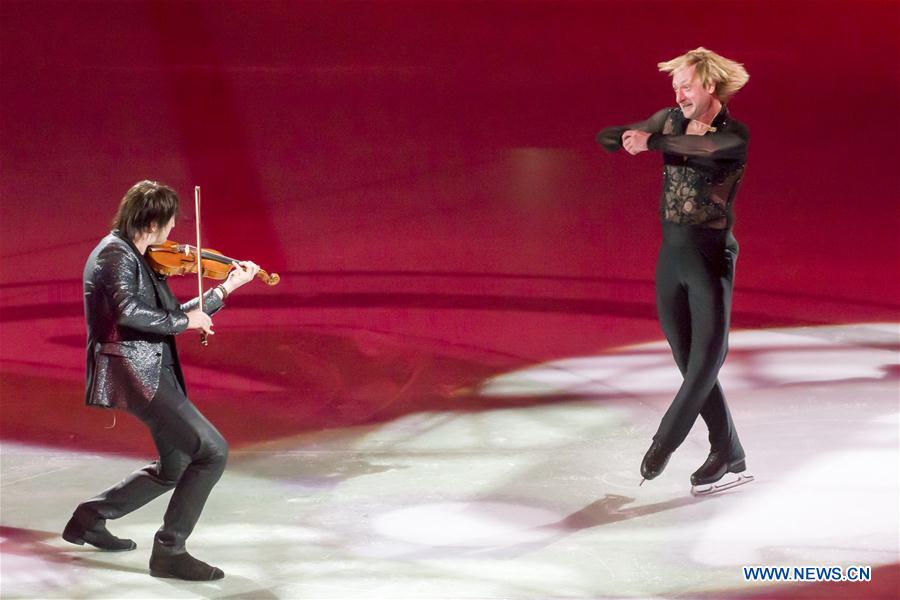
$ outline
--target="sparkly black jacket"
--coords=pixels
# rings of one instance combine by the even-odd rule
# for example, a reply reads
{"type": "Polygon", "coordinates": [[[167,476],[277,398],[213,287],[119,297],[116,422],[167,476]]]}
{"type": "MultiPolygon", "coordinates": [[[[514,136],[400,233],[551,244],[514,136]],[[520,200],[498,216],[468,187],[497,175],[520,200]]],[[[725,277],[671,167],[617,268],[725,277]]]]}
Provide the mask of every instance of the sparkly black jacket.
{"type": "Polygon", "coordinates": [[[724,105],[711,124],[711,129],[704,135],[687,135],[686,130],[689,122],[678,107],[662,109],[645,121],[625,126],[610,127],[597,134],[597,140],[606,150],[615,151],[622,148],[622,135],[628,128],[652,133],[648,141],[648,149],[663,152],[664,180],[660,201],[660,217],[664,221],[717,229],[730,229],[734,224],[733,202],[744,173],[750,132],[744,124],[732,118],[724,105]]]}
{"type": "MultiPolygon", "coordinates": [[[[187,312],[198,306],[197,298],[180,305],[169,288],[164,277],[152,271],[135,246],[114,230],[103,238],[87,259],[83,275],[84,304],[87,333],[86,374],[86,404],[106,408],[125,408],[145,405],[151,401],[159,385],[164,344],[169,343],[177,377],[184,390],[185,384],[172,337],[187,329],[188,321],[187,312]]],[[[223,307],[222,299],[211,289],[204,294],[204,311],[211,314],[223,307]]]]}

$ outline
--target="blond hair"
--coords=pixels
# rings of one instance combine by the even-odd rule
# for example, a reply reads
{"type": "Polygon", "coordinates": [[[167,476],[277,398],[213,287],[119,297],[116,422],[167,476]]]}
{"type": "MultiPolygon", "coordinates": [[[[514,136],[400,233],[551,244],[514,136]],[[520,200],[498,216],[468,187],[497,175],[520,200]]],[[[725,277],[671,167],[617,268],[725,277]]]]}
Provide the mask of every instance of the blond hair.
{"type": "Polygon", "coordinates": [[[749,75],[742,64],[725,58],[720,55],[701,46],[669,61],[657,63],[660,71],[671,74],[678,69],[695,66],[695,76],[699,77],[703,87],[714,84],[716,97],[724,103],[747,83],[749,75]]]}

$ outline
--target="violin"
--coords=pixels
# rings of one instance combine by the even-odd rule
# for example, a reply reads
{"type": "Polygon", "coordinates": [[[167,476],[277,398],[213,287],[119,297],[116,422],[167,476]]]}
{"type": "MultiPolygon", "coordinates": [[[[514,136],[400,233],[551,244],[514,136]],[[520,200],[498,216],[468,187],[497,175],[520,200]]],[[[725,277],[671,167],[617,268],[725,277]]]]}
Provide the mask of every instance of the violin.
{"type": "MultiPolygon", "coordinates": [[[[166,276],[181,275],[189,273],[197,273],[197,254],[196,247],[188,244],[181,244],[167,239],[164,243],[149,246],[145,255],[151,267],[157,272],[166,276]]],[[[228,257],[213,249],[204,248],[200,254],[201,276],[217,280],[224,280],[234,267],[232,263],[241,261],[228,257]]],[[[273,286],[279,284],[280,276],[276,273],[269,274],[261,268],[255,276],[268,285],[273,286]]]]}
{"type": "MultiPolygon", "coordinates": [[[[200,212],[201,190],[199,186],[194,186],[196,245],[180,244],[167,240],[161,244],[150,245],[146,253],[149,264],[158,272],[165,275],[181,275],[187,273],[196,273],[198,288],[198,309],[203,312],[203,276],[220,280],[226,279],[237,261],[211,249],[202,249],[200,212]]],[[[269,285],[275,285],[281,280],[277,273],[270,274],[260,269],[256,276],[269,285]]],[[[201,346],[208,346],[207,330],[201,330],[200,335],[201,346]]]]}

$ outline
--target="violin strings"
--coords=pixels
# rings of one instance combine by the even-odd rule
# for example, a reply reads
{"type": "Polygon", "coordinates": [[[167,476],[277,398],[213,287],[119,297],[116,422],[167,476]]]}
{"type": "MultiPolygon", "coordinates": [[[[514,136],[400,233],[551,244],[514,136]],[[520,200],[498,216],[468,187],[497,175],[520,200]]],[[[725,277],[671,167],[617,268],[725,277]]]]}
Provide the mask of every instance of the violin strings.
{"type": "MultiPolygon", "coordinates": [[[[235,259],[223,255],[215,254],[206,251],[201,252],[201,259],[209,259],[226,264],[230,264],[232,262],[240,262],[235,259]]],[[[196,253],[196,248],[188,244],[183,245],[189,253],[196,253]]]]}

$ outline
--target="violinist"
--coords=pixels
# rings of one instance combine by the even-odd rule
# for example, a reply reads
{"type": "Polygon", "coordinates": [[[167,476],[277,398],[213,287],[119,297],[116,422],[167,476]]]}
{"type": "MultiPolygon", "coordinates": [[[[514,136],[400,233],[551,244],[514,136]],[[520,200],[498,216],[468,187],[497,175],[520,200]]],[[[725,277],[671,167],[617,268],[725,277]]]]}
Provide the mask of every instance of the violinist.
{"type": "Polygon", "coordinates": [[[106,522],[134,511],[169,490],[174,490],[161,526],[155,535],[149,564],[151,576],[195,580],[214,580],[224,577],[223,571],[189,555],[185,545],[197,522],[210,491],[224,471],[228,449],[225,439],[188,399],[174,338],[188,330],[213,334],[211,316],[223,307],[226,297],[253,279],[260,267],[249,261],[236,262],[224,282],[203,294],[201,311],[199,297],[180,305],[167,285],[166,277],[151,270],[144,255],[149,246],[164,243],[175,224],[179,203],[175,190],[155,182],[141,181],[128,190],[113,221],[114,230],[102,239],[87,259],[83,275],[84,305],[87,330],[86,405],[126,410],[147,425],[159,453],[159,458],[93,498],[80,503],[63,531],[63,539],[75,544],[88,544],[105,551],[124,551],[136,549],[135,541],[116,537],[106,529],[106,522]]]}

